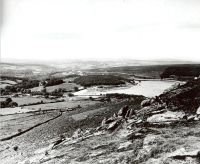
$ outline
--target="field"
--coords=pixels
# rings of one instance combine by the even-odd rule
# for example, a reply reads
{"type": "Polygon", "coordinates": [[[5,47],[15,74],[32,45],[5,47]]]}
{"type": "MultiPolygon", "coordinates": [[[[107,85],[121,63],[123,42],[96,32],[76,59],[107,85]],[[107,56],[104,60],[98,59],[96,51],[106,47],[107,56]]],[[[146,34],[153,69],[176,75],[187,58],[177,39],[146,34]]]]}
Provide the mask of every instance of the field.
{"type": "MultiPolygon", "coordinates": [[[[35,103],[40,103],[42,100],[44,103],[55,102],[55,100],[53,100],[42,98],[38,98],[30,96],[24,96],[22,97],[12,97],[12,99],[13,101],[18,103],[19,106],[30,104],[35,103]]],[[[6,98],[1,97],[0,100],[0,101],[4,101],[6,98]]]]}
{"type": "MultiPolygon", "coordinates": [[[[52,92],[59,89],[65,89],[67,91],[74,91],[74,87],[76,87],[80,88],[81,86],[77,84],[70,82],[72,81],[76,78],[65,78],[64,81],[64,83],[57,85],[46,87],[47,92],[52,92]]],[[[43,86],[38,86],[40,87],[35,87],[30,90],[32,91],[41,91],[43,88],[43,86]]]]}
{"type": "Polygon", "coordinates": [[[0,80],[0,88],[5,88],[6,86],[10,86],[18,83],[14,82],[16,81],[6,80],[0,80]]]}
{"type": "Polygon", "coordinates": [[[94,104],[94,102],[88,101],[67,101],[67,100],[63,102],[47,103],[47,104],[31,105],[30,105],[25,108],[33,110],[40,110],[38,109],[45,110],[61,109],[67,110],[69,108],[74,108],[78,106],[79,104],[82,107],[92,104],[94,104]]]}

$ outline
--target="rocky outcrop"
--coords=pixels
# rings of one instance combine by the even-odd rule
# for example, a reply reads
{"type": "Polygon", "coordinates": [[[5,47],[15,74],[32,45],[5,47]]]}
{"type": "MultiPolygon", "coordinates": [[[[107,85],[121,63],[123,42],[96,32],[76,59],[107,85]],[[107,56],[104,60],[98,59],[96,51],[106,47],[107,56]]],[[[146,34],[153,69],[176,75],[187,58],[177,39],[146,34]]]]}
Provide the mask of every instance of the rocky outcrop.
{"type": "Polygon", "coordinates": [[[154,98],[150,98],[150,99],[143,100],[141,103],[142,108],[143,107],[151,105],[155,100],[154,98]]]}
{"type": "Polygon", "coordinates": [[[199,106],[196,112],[197,115],[200,115],[200,106],[199,106]]]}
{"type": "Polygon", "coordinates": [[[167,111],[161,114],[156,114],[151,116],[147,118],[147,122],[152,123],[162,123],[167,122],[165,123],[170,122],[177,121],[183,118],[185,115],[183,112],[177,112],[167,111]]]}

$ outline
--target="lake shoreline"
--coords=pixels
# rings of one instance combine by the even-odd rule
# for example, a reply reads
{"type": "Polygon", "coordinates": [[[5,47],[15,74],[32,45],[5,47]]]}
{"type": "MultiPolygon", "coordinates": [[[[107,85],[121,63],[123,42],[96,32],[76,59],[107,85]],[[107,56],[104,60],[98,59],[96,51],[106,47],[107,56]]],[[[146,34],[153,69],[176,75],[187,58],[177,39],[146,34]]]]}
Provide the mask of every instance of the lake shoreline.
{"type": "Polygon", "coordinates": [[[116,93],[121,94],[138,95],[142,95],[146,97],[153,97],[163,93],[165,90],[176,84],[183,84],[186,82],[174,80],[154,80],[146,79],[144,80],[136,80],[137,84],[136,85],[132,84],[129,83],[124,86],[105,86],[101,87],[97,86],[89,87],[80,91],[75,92],[74,95],[74,96],[79,97],[91,97],[104,96],[107,94],[111,94],[116,93]]]}

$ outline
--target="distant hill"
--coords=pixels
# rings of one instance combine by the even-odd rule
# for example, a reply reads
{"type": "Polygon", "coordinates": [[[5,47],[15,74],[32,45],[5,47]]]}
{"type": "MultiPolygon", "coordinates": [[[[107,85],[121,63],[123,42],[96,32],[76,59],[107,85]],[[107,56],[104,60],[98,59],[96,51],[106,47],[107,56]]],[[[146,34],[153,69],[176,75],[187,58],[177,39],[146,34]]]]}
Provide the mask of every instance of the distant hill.
{"type": "Polygon", "coordinates": [[[163,73],[159,76],[162,78],[168,78],[173,75],[179,77],[177,78],[186,77],[198,77],[200,74],[200,65],[182,65],[178,66],[171,66],[165,69],[163,73]]]}

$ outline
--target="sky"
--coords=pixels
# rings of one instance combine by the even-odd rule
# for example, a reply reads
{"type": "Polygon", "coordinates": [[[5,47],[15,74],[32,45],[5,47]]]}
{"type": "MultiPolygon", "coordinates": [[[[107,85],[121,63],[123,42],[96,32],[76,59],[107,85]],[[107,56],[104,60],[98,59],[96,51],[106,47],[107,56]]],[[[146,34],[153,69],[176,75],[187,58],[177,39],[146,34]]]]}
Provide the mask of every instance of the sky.
{"type": "Polygon", "coordinates": [[[117,59],[126,58],[141,60],[168,59],[176,59],[196,61],[200,61],[200,0],[0,0],[0,13],[2,17],[1,32],[1,58],[9,59],[50,60],[79,59],[102,59],[113,58],[117,59]]]}

